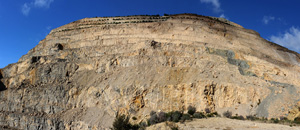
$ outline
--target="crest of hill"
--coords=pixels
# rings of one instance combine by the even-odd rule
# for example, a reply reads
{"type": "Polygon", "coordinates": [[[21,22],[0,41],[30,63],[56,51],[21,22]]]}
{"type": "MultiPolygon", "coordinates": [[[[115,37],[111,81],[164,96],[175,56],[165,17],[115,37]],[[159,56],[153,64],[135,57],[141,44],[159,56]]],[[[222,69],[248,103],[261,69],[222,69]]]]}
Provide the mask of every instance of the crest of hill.
{"type": "MultiPolygon", "coordinates": [[[[225,19],[226,18],[221,18],[206,16],[194,14],[177,14],[171,15],[165,14],[165,16],[153,15],[137,15],[127,16],[107,17],[102,17],[86,18],[76,21],[75,21],[70,24],[74,24],[73,26],[92,25],[101,25],[106,24],[104,25],[111,24],[119,24],[138,23],[157,22],[164,21],[168,19],[186,19],[201,20],[213,23],[217,22],[220,24],[226,24],[237,27],[244,28],[240,25],[235,23],[225,19]],[[84,23],[86,24],[81,24],[84,23]]],[[[72,26],[73,25],[68,24],[64,26],[68,26],[69,25],[69,28],[72,28],[72,26]]],[[[55,29],[51,31],[50,34],[57,31],[56,29],[55,29]]],[[[60,28],[64,27],[63,25],[62,27],[58,27],[60,28]]],[[[66,30],[68,30],[67,27],[66,30]]]]}

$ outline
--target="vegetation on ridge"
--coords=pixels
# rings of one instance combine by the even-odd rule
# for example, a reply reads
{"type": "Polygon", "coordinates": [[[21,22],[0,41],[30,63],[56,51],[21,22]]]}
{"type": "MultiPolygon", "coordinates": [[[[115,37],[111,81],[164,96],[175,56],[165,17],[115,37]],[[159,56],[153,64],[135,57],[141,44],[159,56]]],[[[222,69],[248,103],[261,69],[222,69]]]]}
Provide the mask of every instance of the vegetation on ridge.
{"type": "Polygon", "coordinates": [[[264,123],[270,123],[281,124],[286,125],[295,126],[300,124],[300,117],[295,118],[292,122],[292,120],[288,120],[286,117],[274,118],[268,119],[264,117],[261,117],[261,118],[251,115],[246,116],[246,118],[243,116],[237,114],[234,116],[233,117],[232,112],[228,111],[226,111],[223,113],[223,117],[230,118],[230,119],[245,120],[258,121],[264,123]]]}
{"type": "MultiPolygon", "coordinates": [[[[193,118],[199,119],[204,118],[215,117],[219,117],[218,113],[216,112],[212,112],[208,109],[206,109],[206,112],[197,112],[195,107],[190,106],[186,109],[188,109],[187,113],[185,113],[182,111],[173,111],[165,113],[166,112],[156,112],[152,111],[150,114],[150,118],[147,121],[147,123],[143,122],[139,123],[138,125],[136,124],[131,124],[129,121],[130,118],[127,116],[123,115],[119,116],[118,114],[113,123],[113,130],[125,130],[125,128],[135,130],[141,129],[145,129],[146,126],[150,126],[158,123],[165,122],[180,122],[182,123],[189,120],[193,120],[193,118]]],[[[170,124],[167,123],[169,127],[173,130],[179,129],[175,126],[169,123],[170,124]]],[[[136,120],[136,117],[132,117],[133,120],[136,120]]]]}
{"type": "MultiPolygon", "coordinates": [[[[212,112],[208,109],[205,109],[205,112],[197,112],[195,107],[189,106],[187,109],[187,113],[183,113],[182,111],[173,111],[165,113],[166,112],[156,112],[152,111],[150,114],[150,118],[145,122],[141,122],[138,124],[132,124],[128,121],[131,119],[127,116],[123,115],[117,115],[113,123],[113,130],[142,130],[146,128],[148,126],[154,125],[158,123],[166,122],[167,126],[169,126],[172,130],[176,130],[179,128],[174,123],[172,124],[171,122],[180,122],[182,123],[189,120],[193,120],[194,118],[199,119],[213,117],[220,117],[220,115],[216,112],[212,112]]],[[[292,127],[300,124],[300,117],[295,118],[294,121],[290,121],[285,117],[281,117],[280,119],[276,118],[266,119],[268,118],[261,118],[251,115],[245,117],[237,114],[233,117],[232,112],[228,111],[223,112],[223,117],[230,118],[230,119],[243,120],[258,121],[264,123],[271,123],[289,125],[292,127]]],[[[132,117],[133,121],[138,119],[136,117],[132,117]]]]}

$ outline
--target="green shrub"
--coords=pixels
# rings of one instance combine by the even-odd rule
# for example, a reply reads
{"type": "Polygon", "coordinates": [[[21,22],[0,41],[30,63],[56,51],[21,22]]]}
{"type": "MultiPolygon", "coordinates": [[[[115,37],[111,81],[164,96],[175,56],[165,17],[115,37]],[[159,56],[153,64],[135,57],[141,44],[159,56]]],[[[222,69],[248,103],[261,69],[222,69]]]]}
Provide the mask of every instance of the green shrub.
{"type": "Polygon", "coordinates": [[[138,125],[132,125],[129,121],[129,117],[128,117],[124,115],[120,115],[122,116],[117,115],[113,123],[113,130],[130,130],[128,129],[137,130],[139,128],[138,125]]]}
{"type": "Polygon", "coordinates": [[[206,117],[214,117],[214,114],[210,113],[206,114],[206,117]]]}
{"type": "Polygon", "coordinates": [[[216,112],[214,112],[212,113],[211,114],[217,117],[221,116],[216,112]]]}
{"type": "Polygon", "coordinates": [[[198,119],[205,118],[207,117],[203,114],[205,113],[199,112],[197,112],[193,114],[194,119],[195,118],[200,118],[198,119]]]}
{"type": "Polygon", "coordinates": [[[158,122],[163,122],[167,120],[167,117],[165,112],[159,112],[157,116],[158,120],[158,122]]]}
{"type": "Polygon", "coordinates": [[[141,130],[143,130],[147,127],[147,123],[145,122],[140,122],[138,125],[141,130]]]}
{"type": "Polygon", "coordinates": [[[253,120],[258,120],[259,118],[255,116],[251,115],[246,116],[246,119],[248,120],[255,121],[253,120]]]}
{"type": "Polygon", "coordinates": [[[191,115],[187,114],[183,114],[180,120],[184,121],[188,120],[192,120],[191,115]]]}
{"type": "Polygon", "coordinates": [[[296,117],[294,120],[294,123],[299,124],[300,124],[300,117],[296,117]]]}
{"type": "Polygon", "coordinates": [[[162,122],[167,121],[167,114],[164,112],[160,112],[157,114],[156,112],[152,111],[150,114],[150,118],[148,120],[148,125],[151,125],[162,122]]]}
{"type": "Polygon", "coordinates": [[[190,106],[186,109],[188,109],[188,114],[192,115],[196,112],[196,108],[191,106],[190,106]]]}
{"type": "Polygon", "coordinates": [[[280,120],[287,121],[288,120],[287,117],[285,117],[282,116],[281,115],[280,120]]]}
{"type": "Polygon", "coordinates": [[[150,116],[155,115],[157,113],[155,111],[151,111],[150,114],[150,116]]]}
{"type": "Polygon", "coordinates": [[[151,111],[149,120],[148,121],[148,125],[152,125],[158,123],[159,123],[158,118],[156,112],[152,111],[151,111]]]}
{"type": "Polygon", "coordinates": [[[257,117],[257,120],[268,121],[268,118],[264,117],[260,118],[257,117]]]}
{"type": "Polygon", "coordinates": [[[174,111],[176,112],[171,112],[167,113],[167,117],[169,117],[168,120],[168,121],[179,122],[180,119],[182,115],[182,113],[178,111],[174,111]]]}
{"type": "Polygon", "coordinates": [[[289,124],[293,122],[293,121],[290,120],[286,117],[281,117],[279,118],[280,122],[287,123],[289,124]]]}
{"type": "Polygon", "coordinates": [[[242,116],[235,115],[237,116],[232,116],[231,119],[243,120],[246,119],[242,116]]]}
{"type": "Polygon", "coordinates": [[[279,120],[276,118],[271,118],[271,121],[274,123],[279,123],[279,120]]]}
{"type": "Polygon", "coordinates": [[[211,110],[209,108],[205,108],[205,113],[211,113],[211,110]]]}
{"type": "Polygon", "coordinates": [[[240,114],[239,119],[240,120],[245,120],[244,116],[241,116],[240,114]]]}
{"type": "Polygon", "coordinates": [[[227,118],[231,118],[232,116],[232,112],[228,111],[225,111],[223,114],[223,116],[227,118]]]}

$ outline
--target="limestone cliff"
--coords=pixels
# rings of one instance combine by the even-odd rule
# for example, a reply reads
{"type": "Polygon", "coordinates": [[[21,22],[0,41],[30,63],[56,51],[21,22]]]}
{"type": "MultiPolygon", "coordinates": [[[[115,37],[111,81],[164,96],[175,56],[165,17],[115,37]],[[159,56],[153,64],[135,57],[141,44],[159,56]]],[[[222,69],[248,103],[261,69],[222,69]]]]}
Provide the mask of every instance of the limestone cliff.
{"type": "Polygon", "coordinates": [[[295,109],[299,103],[300,77],[300,55],[285,48],[261,38],[257,32],[246,29],[239,25],[223,19],[189,14],[182,14],[169,16],[138,16],[118,17],[88,18],[82,19],[52,30],[49,35],[25,55],[16,63],[10,65],[0,70],[0,126],[23,129],[103,129],[111,127],[117,112],[137,117],[137,122],[147,119],[151,111],[167,111],[177,110],[186,111],[187,106],[195,106],[199,111],[207,109],[221,113],[227,110],[240,115],[256,115],[262,117],[273,117],[288,116],[290,110],[295,109]]]}

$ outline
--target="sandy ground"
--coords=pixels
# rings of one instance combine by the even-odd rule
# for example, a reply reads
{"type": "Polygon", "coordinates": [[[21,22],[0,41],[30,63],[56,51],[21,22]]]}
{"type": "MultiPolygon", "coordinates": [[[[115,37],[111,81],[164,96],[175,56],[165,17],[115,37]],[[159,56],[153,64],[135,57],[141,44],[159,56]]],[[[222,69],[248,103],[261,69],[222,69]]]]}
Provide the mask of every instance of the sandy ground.
{"type": "MultiPolygon", "coordinates": [[[[179,130],[300,130],[300,126],[293,126],[291,127],[287,125],[276,124],[266,123],[262,123],[245,120],[237,120],[225,118],[221,118],[217,117],[216,118],[200,119],[195,119],[192,121],[187,122],[183,123],[179,123],[173,124],[178,126],[179,130]]],[[[166,124],[167,123],[161,123],[154,126],[148,127],[147,130],[166,130],[170,129],[171,130],[166,124]]]]}
{"type": "Polygon", "coordinates": [[[287,125],[274,124],[264,123],[254,122],[250,121],[236,120],[224,118],[211,118],[207,119],[197,119],[190,122],[187,122],[183,124],[178,123],[179,129],[186,130],[197,130],[201,129],[210,130],[254,130],[252,129],[261,130],[300,130],[300,127],[296,126],[291,127],[287,125]]]}

